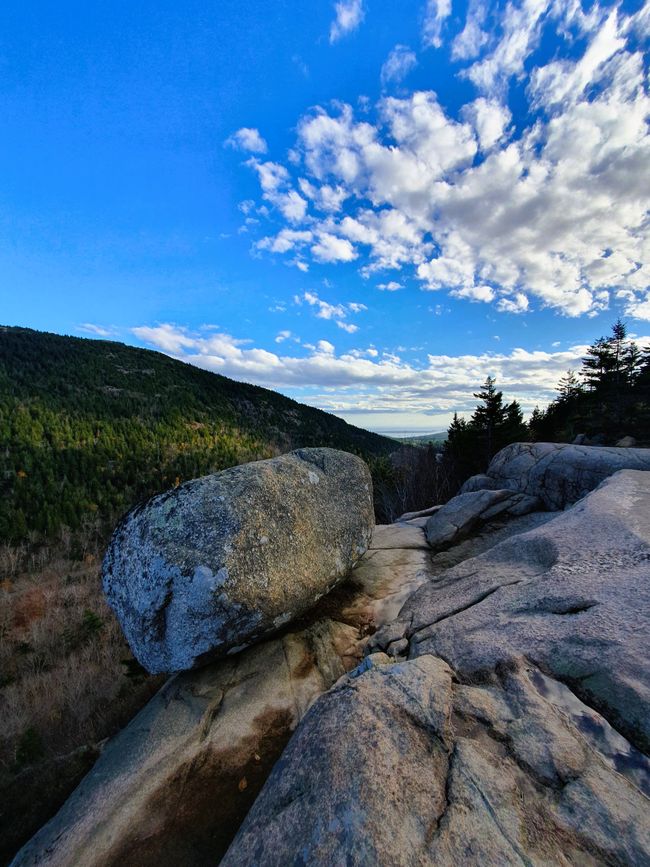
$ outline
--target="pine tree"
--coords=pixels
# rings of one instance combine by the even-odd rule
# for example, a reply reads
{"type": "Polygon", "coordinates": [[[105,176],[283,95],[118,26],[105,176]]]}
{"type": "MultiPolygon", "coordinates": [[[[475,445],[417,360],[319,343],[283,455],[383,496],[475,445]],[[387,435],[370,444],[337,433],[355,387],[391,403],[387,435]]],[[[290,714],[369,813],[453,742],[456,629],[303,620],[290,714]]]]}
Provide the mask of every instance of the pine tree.
{"type": "Polygon", "coordinates": [[[528,438],[528,429],[524,421],[523,413],[520,404],[515,400],[506,406],[504,421],[496,433],[495,451],[513,442],[526,441],[528,438]]]}
{"type": "Polygon", "coordinates": [[[485,459],[489,461],[496,451],[495,446],[497,439],[497,432],[506,419],[507,409],[503,403],[503,392],[496,390],[496,380],[488,375],[481,391],[473,394],[480,402],[472,416],[470,424],[478,433],[485,459]]]}
{"type": "Polygon", "coordinates": [[[544,439],[543,431],[544,431],[546,417],[546,413],[540,410],[539,406],[535,406],[528,423],[529,439],[534,442],[544,439]]]}
{"type": "Polygon", "coordinates": [[[586,356],[583,360],[581,372],[588,388],[593,391],[597,391],[603,387],[611,373],[614,365],[614,359],[611,345],[609,340],[604,337],[600,337],[588,348],[586,356]]]}
{"type": "Polygon", "coordinates": [[[560,379],[557,389],[559,393],[558,401],[571,401],[583,392],[583,386],[575,373],[572,369],[568,369],[566,375],[560,379]]]}

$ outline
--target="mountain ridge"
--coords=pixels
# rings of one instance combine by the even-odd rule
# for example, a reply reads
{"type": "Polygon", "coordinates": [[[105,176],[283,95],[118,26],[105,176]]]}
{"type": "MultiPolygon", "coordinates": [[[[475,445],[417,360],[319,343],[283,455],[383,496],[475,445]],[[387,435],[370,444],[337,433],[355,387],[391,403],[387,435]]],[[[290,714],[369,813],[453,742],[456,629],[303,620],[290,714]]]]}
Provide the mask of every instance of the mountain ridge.
{"type": "Polygon", "coordinates": [[[187,479],[303,446],[332,446],[370,458],[386,455],[397,447],[395,441],[353,426],[331,414],[265,388],[210,372],[155,351],[112,341],[54,334],[15,326],[0,326],[0,461],[0,541],[22,542],[31,532],[51,538],[65,526],[77,531],[97,515],[108,524],[138,501],[187,479]]]}

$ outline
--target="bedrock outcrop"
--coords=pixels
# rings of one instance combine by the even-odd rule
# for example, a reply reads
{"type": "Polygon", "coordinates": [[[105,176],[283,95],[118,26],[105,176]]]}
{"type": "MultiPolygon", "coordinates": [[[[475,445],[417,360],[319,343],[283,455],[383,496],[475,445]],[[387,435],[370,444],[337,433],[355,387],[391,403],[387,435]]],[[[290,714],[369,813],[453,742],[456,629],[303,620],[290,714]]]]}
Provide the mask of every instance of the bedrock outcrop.
{"type": "Polygon", "coordinates": [[[300,616],[349,573],[368,547],[374,524],[371,477],[365,462],[351,454],[327,448],[308,448],[273,459],[246,464],[186,483],[133,509],[115,530],[103,564],[103,588],[137,660],[151,673],[189,670],[214,658],[244,648],[300,616]]]}
{"type": "Polygon", "coordinates": [[[338,586],[292,629],[239,653],[172,677],[130,724],[106,745],[98,761],[57,814],[18,853],[13,866],[44,865],[51,867],[170,867],[217,864],[295,728],[315,699],[361,660],[370,635],[379,627],[394,620],[409,595],[431,577],[430,552],[421,529],[391,525],[376,527],[370,547],[344,584],[338,586]]]}
{"type": "Polygon", "coordinates": [[[493,458],[485,474],[472,477],[461,487],[461,493],[483,490],[506,489],[539,498],[546,509],[559,510],[577,501],[599,485],[605,478],[622,469],[650,470],[650,449],[605,447],[550,443],[515,443],[504,448],[493,458]]]}
{"type": "Polygon", "coordinates": [[[615,474],[569,510],[435,576],[413,592],[395,620],[380,629],[368,644],[369,657],[312,705],[271,774],[222,863],[226,866],[294,864],[458,865],[650,864],[650,822],[648,818],[650,722],[650,473],[626,470],[615,474]],[[399,645],[402,650],[393,664],[384,651],[399,645]]]}

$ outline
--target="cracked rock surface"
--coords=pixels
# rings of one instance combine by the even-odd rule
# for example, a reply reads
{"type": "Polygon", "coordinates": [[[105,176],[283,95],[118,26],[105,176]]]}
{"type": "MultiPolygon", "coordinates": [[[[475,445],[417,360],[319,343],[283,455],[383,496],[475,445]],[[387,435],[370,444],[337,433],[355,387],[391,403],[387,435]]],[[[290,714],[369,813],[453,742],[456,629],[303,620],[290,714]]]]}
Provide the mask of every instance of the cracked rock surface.
{"type": "Polygon", "coordinates": [[[133,509],[116,528],[102,566],[104,589],[136,658],[150,673],[184,671],[249,645],[299,617],[349,573],[368,547],[374,524],[371,475],[364,461],[349,453],[325,448],[309,448],[271,459],[245,464],[183,484],[133,509]]]}
{"type": "Polygon", "coordinates": [[[650,473],[623,470],[567,511],[433,577],[411,595],[396,619],[379,630],[367,650],[400,648],[395,661],[376,651],[314,703],[276,765],[222,863],[226,865],[336,864],[359,865],[585,865],[650,863],[650,711],[650,473]]]}

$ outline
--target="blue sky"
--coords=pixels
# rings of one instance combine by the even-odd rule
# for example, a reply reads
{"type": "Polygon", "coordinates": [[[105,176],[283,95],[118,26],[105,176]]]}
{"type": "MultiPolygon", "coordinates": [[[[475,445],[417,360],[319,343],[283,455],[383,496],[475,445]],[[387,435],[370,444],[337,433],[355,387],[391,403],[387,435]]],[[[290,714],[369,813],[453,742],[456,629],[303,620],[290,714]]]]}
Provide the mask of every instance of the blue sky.
{"type": "Polygon", "coordinates": [[[163,351],[226,375],[272,387],[375,430],[434,430],[445,426],[454,410],[471,411],[474,392],[488,373],[527,410],[552,398],[554,385],[568,367],[577,367],[584,348],[621,314],[642,343],[650,342],[650,267],[647,55],[650,7],[639,2],[580,5],[579,0],[527,0],[508,3],[366,0],[257,2],[19,3],[9,0],[0,12],[0,321],[70,334],[104,336],[163,351]]]}

